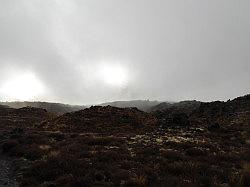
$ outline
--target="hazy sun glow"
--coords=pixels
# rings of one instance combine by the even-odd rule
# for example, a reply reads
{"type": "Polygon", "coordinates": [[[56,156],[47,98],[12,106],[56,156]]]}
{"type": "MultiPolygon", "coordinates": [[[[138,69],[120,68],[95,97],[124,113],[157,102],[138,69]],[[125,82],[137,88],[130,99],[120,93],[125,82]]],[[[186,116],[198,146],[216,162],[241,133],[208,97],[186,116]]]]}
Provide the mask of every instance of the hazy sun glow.
{"type": "Polygon", "coordinates": [[[26,74],[22,74],[15,77],[6,81],[3,85],[0,85],[0,92],[3,96],[4,98],[2,99],[7,100],[18,100],[23,101],[35,99],[42,95],[44,92],[44,88],[40,81],[37,78],[33,73],[24,73],[26,74]]]}
{"type": "Polygon", "coordinates": [[[100,77],[105,83],[110,85],[113,86],[125,86],[127,84],[128,80],[128,73],[126,69],[126,68],[123,67],[118,65],[103,65],[100,69],[100,77]]]}

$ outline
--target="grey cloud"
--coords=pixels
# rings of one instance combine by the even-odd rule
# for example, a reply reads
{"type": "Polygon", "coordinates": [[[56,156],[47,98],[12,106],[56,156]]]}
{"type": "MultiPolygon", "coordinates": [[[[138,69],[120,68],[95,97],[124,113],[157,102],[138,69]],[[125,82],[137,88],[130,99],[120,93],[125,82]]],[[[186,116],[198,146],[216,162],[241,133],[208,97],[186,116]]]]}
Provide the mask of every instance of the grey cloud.
{"type": "Polygon", "coordinates": [[[209,100],[226,99],[249,93],[250,89],[250,55],[249,51],[250,47],[250,2],[246,1],[223,0],[219,1],[213,0],[209,1],[161,0],[152,1],[148,0],[107,0],[103,1],[97,0],[36,0],[32,1],[18,0],[0,0],[0,84],[3,84],[11,69],[28,70],[33,71],[46,87],[51,95],[46,96],[48,100],[78,104],[95,103],[112,100],[145,99],[172,100],[195,99],[209,101],[209,100]],[[115,87],[109,86],[93,78],[97,71],[97,65],[103,62],[111,65],[120,64],[128,69],[131,79],[125,87],[115,87]]]}

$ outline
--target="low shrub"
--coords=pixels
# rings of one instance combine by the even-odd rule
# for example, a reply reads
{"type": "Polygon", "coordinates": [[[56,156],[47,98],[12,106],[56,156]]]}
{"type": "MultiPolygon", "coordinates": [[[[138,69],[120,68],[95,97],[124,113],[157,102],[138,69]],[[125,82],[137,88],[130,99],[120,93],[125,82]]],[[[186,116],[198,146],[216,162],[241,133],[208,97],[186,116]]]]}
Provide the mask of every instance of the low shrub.
{"type": "Polygon", "coordinates": [[[125,182],[124,187],[144,187],[148,186],[147,183],[148,183],[147,180],[146,176],[139,175],[141,176],[136,176],[136,177],[129,180],[125,182]]]}
{"type": "Polygon", "coordinates": [[[183,160],[184,158],[183,154],[180,153],[180,152],[173,150],[163,150],[161,153],[162,157],[167,159],[172,160],[178,161],[179,160],[183,160]]]}
{"type": "Polygon", "coordinates": [[[239,185],[241,187],[249,187],[250,185],[250,165],[249,163],[245,163],[243,167],[243,169],[240,180],[239,185]]]}
{"type": "Polygon", "coordinates": [[[85,176],[88,170],[88,168],[85,162],[80,160],[77,160],[73,158],[66,155],[62,156],[64,157],[53,157],[46,159],[48,160],[39,161],[35,162],[28,170],[25,174],[25,177],[30,176],[28,177],[32,177],[35,179],[40,182],[45,181],[53,181],[66,174],[72,174],[72,176],[76,178],[83,177],[85,176]]]}
{"type": "Polygon", "coordinates": [[[18,141],[14,139],[12,139],[5,141],[2,145],[2,149],[3,153],[5,153],[9,152],[12,148],[16,147],[19,143],[18,141]]]}
{"type": "Polygon", "coordinates": [[[207,154],[208,153],[204,150],[197,148],[193,147],[193,148],[186,149],[186,154],[193,157],[202,156],[206,156],[207,154]]]}

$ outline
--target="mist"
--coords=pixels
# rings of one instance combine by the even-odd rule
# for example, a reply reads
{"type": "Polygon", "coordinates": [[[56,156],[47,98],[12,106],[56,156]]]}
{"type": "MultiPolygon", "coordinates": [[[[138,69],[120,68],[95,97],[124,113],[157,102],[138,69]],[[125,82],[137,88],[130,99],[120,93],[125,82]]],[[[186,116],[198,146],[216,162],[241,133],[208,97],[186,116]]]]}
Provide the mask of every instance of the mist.
{"type": "Polygon", "coordinates": [[[158,0],[154,1],[144,0],[107,0],[103,1],[93,0],[36,0],[32,1],[18,0],[0,0],[0,100],[4,101],[19,100],[62,102],[72,104],[90,104],[118,100],[148,99],[152,100],[173,101],[192,99],[204,101],[225,100],[249,93],[250,89],[250,19],[250,1],[220,0],[201,1],[195,0],[158,0]]]}

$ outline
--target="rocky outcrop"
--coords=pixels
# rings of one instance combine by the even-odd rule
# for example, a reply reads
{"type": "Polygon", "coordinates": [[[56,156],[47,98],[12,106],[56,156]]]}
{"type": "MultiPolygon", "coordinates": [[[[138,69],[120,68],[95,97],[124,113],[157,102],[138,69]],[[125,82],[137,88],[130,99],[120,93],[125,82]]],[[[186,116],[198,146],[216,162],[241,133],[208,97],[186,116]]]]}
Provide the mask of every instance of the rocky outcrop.
{"type": "Polygon", "coordinates": [[[191,117],[193,121],[194,120],[200,119],[203,123],[205,123],[209,125],[212,123],[217,123],[221,125],[240,125],[249,124],[250,122],[250,95],[246,95],[246,96],[239,97],[233,100],[229,100],[226,102],[218,101],[205,103],[201,103],[200,107],[191,114],[190,119],[191,117]]]}
{"type": "Polygon", "coordinates": [[[81,132],[124,132],[129,131],[131,132],[154,127],[157,123],[157,119],[152,115],[141,111],[136,108],[120,108],[108,106],[103,107],[99,106],[94,106],[89,108],[75,112],[65,114],[51,121],[49,121],[43,124],[43,127],[49,129],[59,129],[63,131],[72,132],[80,131],[81,132]]]}
{"type": "Polygon", "coordinates": [[[0,125],[6,128],[9,127],[21,127],[30,128],[41,123],[42,121],[47,120],[49,119],[50,115],[45,109],[36,108],[30,107],[26,107],[18,109],[15,109],[7,107],[0,107],[0,125]]]}

